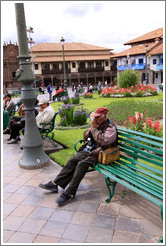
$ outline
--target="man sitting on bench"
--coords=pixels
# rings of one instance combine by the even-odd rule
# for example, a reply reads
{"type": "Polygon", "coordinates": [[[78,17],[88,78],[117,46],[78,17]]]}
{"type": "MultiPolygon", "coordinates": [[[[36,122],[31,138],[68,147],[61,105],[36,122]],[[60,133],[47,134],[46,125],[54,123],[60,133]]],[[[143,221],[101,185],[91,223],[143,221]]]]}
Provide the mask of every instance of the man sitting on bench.
{"type": "MultiPolygon", "coordinates": [[[[38,114],[36,117],[36,121],[38,128],[42,128],[41,122],[42,123],[46,123],[50,122],[53,118],[55,114],[55,112],[52,106],[50,105],[49,104],[49,100],[43,98],[43,99],[40,100],[38,104],[40,106],[38,110],[39,113],[38,114]]],[[[46,127],[49,128],[49,126],[46,127]]]]}
{"type": "Polygon", "coordinates": [[[107,117],[107,112],[108,112],[107,108],[101,107],[95,110],[95,112],[90,115],[94,117],[92,122],[92,126],[85,131],[83,135],[85,141],[87,141],[72,158],[69,159],[67,163],[62,169],[58,176],[53,180],[45,184],[40,184],[39,187],[54,192],[58,192],[58,186],[65,189],[68,184],[67,188],[60,196],[56,201],[58,205],[62,205],[71,200],[75,195],[79,185],[81,181],[84,177],[89,167],[98,162],[98,154],[101,148],[102,147],[106,148],[111,147],[116,145],[117,141],[117,132],[116,127],[107,117]]]}

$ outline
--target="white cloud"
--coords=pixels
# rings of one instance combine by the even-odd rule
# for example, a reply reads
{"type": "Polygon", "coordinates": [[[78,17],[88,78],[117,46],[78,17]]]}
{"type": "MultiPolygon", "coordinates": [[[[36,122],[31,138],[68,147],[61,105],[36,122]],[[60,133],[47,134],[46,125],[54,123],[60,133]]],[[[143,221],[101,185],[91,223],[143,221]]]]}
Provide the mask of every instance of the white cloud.
{"type": "MultiPolygon", "coordinates": [[[[128,41],[139,36],[161,27],[164,27],[165,19],[165,2],[161,1],[25,1],[24,5],[26,21],[27,26],[32,26],[34,29],[34,33],[32,36],[35,42],[58,42],[63,35],[67,43],[68,42],[83,42],[110,48],[117,52],[117,51],[127,48],[122,44],[128,41]]],[[[8,1],[1,1],[1,23],[2,41],[17,41],[17,37],[14,2],[8,1]]]]}

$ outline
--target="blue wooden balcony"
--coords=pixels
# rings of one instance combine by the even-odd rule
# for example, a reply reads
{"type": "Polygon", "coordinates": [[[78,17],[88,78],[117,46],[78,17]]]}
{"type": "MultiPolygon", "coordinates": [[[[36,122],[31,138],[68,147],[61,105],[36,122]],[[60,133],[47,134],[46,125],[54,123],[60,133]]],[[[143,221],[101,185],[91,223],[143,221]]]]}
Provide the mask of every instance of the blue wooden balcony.
{"type": "Polygon", "coordinates": [[[122,65],[118,65],[118,71],[121,71],[131,69],[137,70],[144,69],[146,68],[146,64],[144,63],[140,64],[134,64],[122,65]]]}
{"type": "Polygon", "coordinates": [[[159,63],[161,64],[157,64],[157,70],[163,70],[163,64],[159,63]]]}

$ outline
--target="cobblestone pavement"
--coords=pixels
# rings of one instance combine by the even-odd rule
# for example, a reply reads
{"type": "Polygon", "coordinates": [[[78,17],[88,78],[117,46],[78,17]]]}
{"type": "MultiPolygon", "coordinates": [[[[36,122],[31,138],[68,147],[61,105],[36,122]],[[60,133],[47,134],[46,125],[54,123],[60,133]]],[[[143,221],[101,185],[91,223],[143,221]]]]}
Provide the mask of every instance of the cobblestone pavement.
{"type": "MultiPolygon", "coordinates": [[[[3,243],[26,243],[30,244],[41,243],[51,243],[56,244],[65,243],[70,244],[87,243],[143,243],[157,243],[160,236],[162,236],[162,222],[160,214],[160,208],[140,196],[118,184],[116,188],[115,194],[110,204],[105,203],[108,194],[103,175],[95,171],[87,173],[80,185],[75,199],[71,202],[59,208],[54,200],[60,195],[46,191],[38,187],[40,183],[49,181],[61,170],[61,166],[50,160],[50,165],[41,169],[33,170],[26,170],[19,167],[18,162],[24,151],[19,149],[19,144],[8,145],[7,142],[8,135],[3,135],[2,168],[3,175],[3,243]]],[[[62,189],[58,191],[61,193],[62,189]]]]}

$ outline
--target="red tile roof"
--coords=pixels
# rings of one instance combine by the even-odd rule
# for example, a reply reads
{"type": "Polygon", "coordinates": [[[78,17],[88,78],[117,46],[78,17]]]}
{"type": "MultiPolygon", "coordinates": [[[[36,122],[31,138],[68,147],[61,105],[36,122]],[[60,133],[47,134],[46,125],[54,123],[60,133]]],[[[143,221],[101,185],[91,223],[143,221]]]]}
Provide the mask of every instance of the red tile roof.
{"type": "Polygon", "coordinates": [[[162,38],[163,34],[163,28],[159,28],[153,31],[143,35],[132,40],[125,43],[123,44],[125,45],[138,44],[142,43],[146,41],[150,41],[151,42],[155,40],[157,38],[162,38]]]}
{"type": "MultiPolygon", "coordinates": [[[[137,45],[130,48],[126,50],[116,54],[113,56],[115,58],[128,56],[126,55],[135,55],[144,54],[146,53],[146,49],[144,44],[140,45],[137,45]]],[[[149,43],[148,45],[148,49],[149,51],[152,47],[156,46],[156,43],[152,42],[154,43],[149,43]]]]}
{"type": "MultiPolygon", "coordinates": [[[[110,55],[85,55],[77,56],[71,55],[73,56],[65,56],[65,61],[78,61],[95,60],[105,60],[110,59],[110,55]]],[[[62,62],[63,60],[63,56],[37,56],[35,57],[34,55],[33,60],[33,62],[62,62]]]]}
{"type": "MultiPolygon", "coordinates": [[[[98,46],[90,45],[91,44],[77,43],[72,42],[74,43],[64,43],[64,47],[65,51],[83,51],[90,50],[88,51],[100,50],[104,50],[109,51],[113,49],[111,49],[98,46]]],[[[51,51],[62,51],[62,47],[61,43],[39,43],[33,46],[32,47],[32,52],[36,52],[51,51]]]]}
{"type": "Polygon", "coordinates": [[[161,42],[153,48],[147,53],[150,55],[164,54],[163,53],[163,42],[161,42]]]}

